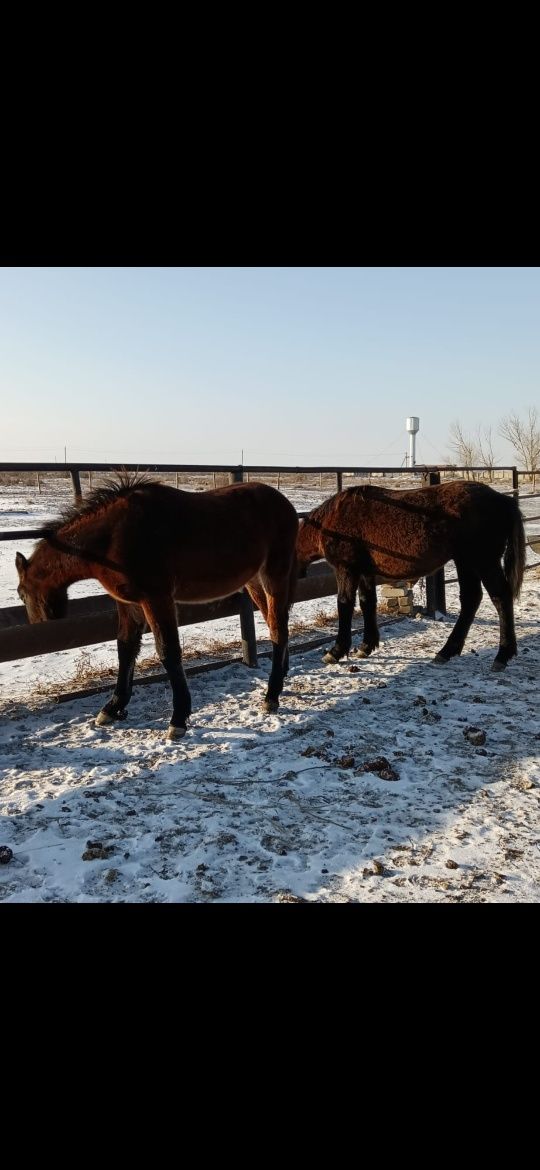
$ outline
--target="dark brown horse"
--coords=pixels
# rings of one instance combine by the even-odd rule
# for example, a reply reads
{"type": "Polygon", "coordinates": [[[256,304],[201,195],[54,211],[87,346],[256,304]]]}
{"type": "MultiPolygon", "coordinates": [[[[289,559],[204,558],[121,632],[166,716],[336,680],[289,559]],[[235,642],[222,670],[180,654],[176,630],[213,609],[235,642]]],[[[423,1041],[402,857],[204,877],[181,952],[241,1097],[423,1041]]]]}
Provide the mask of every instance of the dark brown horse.
{"type": "Polygon", "coordinates": [[[454,560],[460,585],[460,615],[446,643],[434,660],[441,664],[460,653],[482,597],[483,583],[497,611],[500,624],[500,646],[492,668],[500,671],[517,652],[512,601],[519,596],[525,561],[525,541],[522,517],[516,500],[475,482],[455,481],[408,491],[389,490],[375,486],[352,487],[335,495],[312,511],[300,525],[296,547],[300,568],[323,556],[335,569],[338,591],[338,633],[336,643],[323,660],[334,663],[350,652],[351,626],[357,588],[364,621],[363,641],[358,653],[365,658],[380,644],[376,616],[376,584],[383,582],[414,581],[454,560]]]}
{"type": "Polygon", "coordinates": [[[82,579],[95,578],[117,602],[119,671],[114,695],[96,718],[99,725],[124,718],[132,690],[134,667],[146,621],[154,635],[157,653],[169,677],[173,693],[173,709],[168,738],[183,736],[191,709],[191,700],[182,664],[174,600],[199,603],[226,597],[245,585],[269,626],[273,655],[265,706],[267,711],[276,711],[288,665],[288,613],[296,582],[295,544],[298,525],[297,513],[284,495],[261,483],[238,484],[202,493],[181,491],[142,477],[123,475],[118,482],[96,491],[55,525],[43,528],[43,537],[28,560],[18,552],[19,594],[25,605],[30,623],[65,616],[68,586],[82,579]]]}

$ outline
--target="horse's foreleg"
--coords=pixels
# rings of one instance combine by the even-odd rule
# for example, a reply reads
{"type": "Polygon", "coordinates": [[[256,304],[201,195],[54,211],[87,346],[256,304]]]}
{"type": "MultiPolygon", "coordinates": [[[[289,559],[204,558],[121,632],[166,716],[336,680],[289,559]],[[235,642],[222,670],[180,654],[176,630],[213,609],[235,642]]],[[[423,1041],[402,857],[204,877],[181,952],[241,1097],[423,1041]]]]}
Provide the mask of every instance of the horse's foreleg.
{"type": "Polygon", "coordinates": [[[105,725],[115,720],[125,720],[127,713],[127,707],[132,693],[134,669],[137,656],[139,652],[145,621],[143,610],[138,606],[117,603],[118,617],[117,645],[119,666],[116,686],[112,698],[102,709],[96,719],[97,725],[105,725]]]}
{"type": "Polygon", "coordinates": [[[356,592],[359,581],[359,575],[350,569],[342,566],[334,566],[335,570],[337,586],[338,632],[335,644],[325,654],[322,660],[326,663],[336,663],[342,658],[348,655],[350,649],[352,637],[351,632],[356,592]]]}
{"type": "Polygon", "coordinates": [[[373,578],[361,577],[359,587],[360,604],[364,622],[363,640],[357,651],[359,657],[367,657],[378,647],[380,641],[376,615],[377,609],[377,600],[375,584],[373,578]]]}
{"type": "Polygon", "coordinates": [[[145,617],[154,635],[157,654],[168,675],[173,694],[173,711],[168,731],[168,739],[177,739],[186,733],[186,722],[191,713],[191,699],[181,660],[181,653],[174,600],[168,597],[142,602],[145,617]]]}
{"type": "Polygon", "coordinates": [[[434,662],[438,664],[444,664],[453,656],[460,655],[466,638],[482,598],[482,589],[479,575],[456,561],[456,566],[460,588],[460,614],[443,648],[435,657],[434,662]]]}
{"type": "Polygon", "coordinates": [[[491,668],[495,671],[500,671],[504,669],[510,659],[517,654],[517,645],[515,631],[512,591],[500,565],[497,564],[482,573],[482,581],[498,613],[500,628],[500,640],[499,649],[491,668]]]}
{"type": "Polygon", "coordinates": [[[272,660],[267,692],[265,697],[264,704],[265,709],[270,712],[277,711],[279,706],[279,697],[283,689],[284,678],[287,672],[289,660],[288,649],[288,597],[285,589],[276,596],[267,594],[267,619],[272,645],[272,660]]]}

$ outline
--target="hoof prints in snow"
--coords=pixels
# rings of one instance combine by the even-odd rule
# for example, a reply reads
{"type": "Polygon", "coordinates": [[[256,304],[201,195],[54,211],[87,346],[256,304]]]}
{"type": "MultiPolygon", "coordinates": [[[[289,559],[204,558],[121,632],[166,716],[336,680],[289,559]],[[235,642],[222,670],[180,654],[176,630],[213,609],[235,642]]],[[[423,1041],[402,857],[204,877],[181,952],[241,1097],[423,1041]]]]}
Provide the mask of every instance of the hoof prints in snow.
{"type": "MultiPolygon", "coordinates": [[[[193,715],[185,738],[167,742],[171,691],[163,684],[135,691],[126,724],[95,727],[99,696],[55,707],[42,697],[34,702],[7,688],[0,714],[2,846],[13,854],[0,868],[0,900],[28,902],[380,902],[539,901],[540,875],[538,682],[540,662],[540,588],[534,574],[528,575],[515,611],[519,654],[501,675],[490,671],[498,640],[498,624],[489,599],[483,601],[461,657],[434,671],[429,668],[447,633],[438,623],[414,620],[383,628],[380,649],[368,659],[329,667],[320,662],[320,649],[294,657],[278,713],[267,715],[260,709],[268,678],[268,662],[255,671],[236,666],[192,679],[193,715]]],[[[448,608],[457,613],[457,587],[447,588],[448,608]]]]}

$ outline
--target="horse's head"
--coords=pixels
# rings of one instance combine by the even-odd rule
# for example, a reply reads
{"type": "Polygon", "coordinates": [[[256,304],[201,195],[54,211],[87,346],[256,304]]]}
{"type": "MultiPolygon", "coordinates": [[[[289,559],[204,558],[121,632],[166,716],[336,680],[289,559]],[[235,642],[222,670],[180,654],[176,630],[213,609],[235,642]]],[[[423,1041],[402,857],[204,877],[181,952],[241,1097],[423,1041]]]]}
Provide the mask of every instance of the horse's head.
{"type": "Polygon", "coordinates": [[[15,562],[19,578],[18,595],[25,605],[29,622],[33,624],[42,621],[64,617],[67,611],[67,586],[53,587],[38,579],[38,574],[33,570],[32,557],[29,561],[23,554],[17,552],[15,562]]]}
{"type": "Polygon", "coordinates": [[[319,544],[319,533],[320,525],[313,522],[310,514],[306,514],[306,516],[299,519],[296,547],[298,574],[298,578],[305,578],[307,574],[307,567],[315,560],[320,558],[323,554],[320,549],[319,544]]]}

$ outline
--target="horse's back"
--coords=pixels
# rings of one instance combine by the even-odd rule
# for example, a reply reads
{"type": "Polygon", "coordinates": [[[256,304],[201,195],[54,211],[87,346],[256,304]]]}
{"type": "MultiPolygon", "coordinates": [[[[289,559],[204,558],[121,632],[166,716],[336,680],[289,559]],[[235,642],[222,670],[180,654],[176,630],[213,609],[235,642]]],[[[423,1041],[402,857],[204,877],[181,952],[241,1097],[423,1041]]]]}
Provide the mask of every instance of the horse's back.
{"type": "Polygon", "coordinates": [[[241,482],[205,491],[188,491],[157,483],[149,483],[135,489],[129,499],[130,510],[139,517],[144,514],[149,518],[161,519],[170,517],[189,525],[191,520],[198,525],[205,521],[216,520],[220,523],[235,522],[240,518],[276,522],[294,527],[297,522],[297,513],[287,497],[269,485],[256,481],[246,483],[241,482]]]}
{"type": "Polygon", "coordinates": [[[356,485],[345,489],[324,502],[317,511],[327,508],[343,515],[355,511],[359,513],[374,510],[382,514],[387,510],[399,508],[406,510],[410,507],[414,511],[429,513],[438,512],[460,515],[471,509],[484,514],[500,515],[514,511],[516,506],[513,498],[503,494],[488,485],[468,480],[451,480],[439,484],[422,486],[411,489],[394,489],[372,484],[366,485],[356,485]]]}

